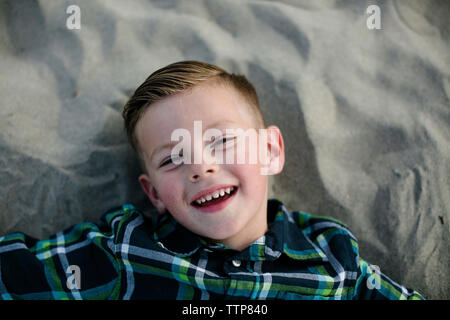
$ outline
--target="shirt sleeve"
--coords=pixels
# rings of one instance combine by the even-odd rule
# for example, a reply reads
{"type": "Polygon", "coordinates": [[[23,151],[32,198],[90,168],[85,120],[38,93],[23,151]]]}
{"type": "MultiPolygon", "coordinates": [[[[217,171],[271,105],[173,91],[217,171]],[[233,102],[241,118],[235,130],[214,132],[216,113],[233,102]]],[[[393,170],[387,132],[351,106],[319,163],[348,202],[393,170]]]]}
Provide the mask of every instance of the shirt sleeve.
{"type": "Polygon", "coordinates": [[[0,299],[56,299],[60,300],[69,299],[113,299],[118,297],[120,288],[120,261],[116,260],[114,239],[116,231],[114,226],[119,224],[122,216],[121,211],[106,217],[104,216],[98,225],[87,223],[78,224],[44,240],[37,240],[22,233],[16,233],[0,237],[0,299]]]}
{"type": "Polygon", "coordinates": [[[424,298],[416,291],[408,289],[392,280],[381,272],[378,266],[372,265],[367,262],[358,256],[359,268],[360,273],[357,279],[353,299],[368,300],[423,300],[424,298]]]}

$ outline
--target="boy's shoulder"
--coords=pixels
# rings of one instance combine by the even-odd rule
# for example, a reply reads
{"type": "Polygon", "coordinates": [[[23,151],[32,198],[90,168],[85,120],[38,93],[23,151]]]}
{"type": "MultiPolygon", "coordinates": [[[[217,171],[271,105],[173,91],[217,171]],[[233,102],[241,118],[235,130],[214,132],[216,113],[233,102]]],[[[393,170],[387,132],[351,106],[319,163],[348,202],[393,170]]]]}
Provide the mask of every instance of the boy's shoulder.
{"type": "Polygon", "coordinates": [[[356,270],[358,266],[356,262],[359,256],[358,243],[356,237],[353,235],[348,226],[339,220],[332,217],[317,215],[302,211],[292,211],[287,209],[283,203],[275,199],[269,200],[269,207],[277,210],[275,219],[287,219],[287,226],[285,232],[294,236],[300,239],[298,231],[309,241],[312,243],[314,248],[326,257],[326,260],[336,260],[343,266],[345,270],[356,270]]]}
{"type": "Polygon", "coordinates": [[[299,228],[301,228],[304,233],[311,237],[316,237],[320,236],[325,237],[330,236],[334,234],[339,234],[344,235],[355,241],[357,241],[356,237],[353,234],[348,226],[343,222],[331,216],[311,214],[311,213],[300,211],[292,211],[291,213],[293,219],[299,228]]]}
{"type": "Polygon", "coordinates": [[[107,231],[116,235],[124,236],[124,232],[130,234],[135,231],[144,230],[150,234],[154,228],[157,215],[152,213],[149,214],[131,203],[127,203],[108,210],[102,215],[97,225],[101,231],[107,231]]]}
{"type": "Polygon", "coordinates": [[[304,211],[288,210],[283,203],[276,199],[269,199],[269,208],[276,208],[278,217],[284,214],[287,215],[289,221],[296,224],[307,236],[314,236],[316,237],[320,234],[340,233],[348,236],[356,241],[355,237],[352,233],[347,225],[341,221],[331,216],[312,214],[304,211]]]}
{"type": "Polygon", "coordinates": [[[127,203],[110,209],[105,212],[100,218],[101,224],[105,224],[111,225],[115,223],[115,221],[122,221],[122,223],[126,222],[134,217],[138,217],[143,216],[142,211],[132,204],[127,203]]]}

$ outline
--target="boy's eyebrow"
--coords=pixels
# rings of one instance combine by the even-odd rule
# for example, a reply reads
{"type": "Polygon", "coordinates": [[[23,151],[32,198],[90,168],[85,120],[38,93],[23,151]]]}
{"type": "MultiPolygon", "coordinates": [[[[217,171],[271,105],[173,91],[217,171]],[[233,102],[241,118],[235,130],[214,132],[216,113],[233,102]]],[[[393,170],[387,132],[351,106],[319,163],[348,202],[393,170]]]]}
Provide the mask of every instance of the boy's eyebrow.
{"type": "Polygon", "coordinates": [[[154,156],[163,150],[169,148],[173,148],[174,145],[179,142],[173,141],[159,146],[153,150],[152,154],[150,156],[150,162],[153,162],[153,158],[156,157],[154,156]]]}
{"type": "Polygon", "coordinates": [[[217,125],[231,124],[235,124],[235,122],[231,120],[220,120],[206,127],[205,129],[209,129],[211,128],[219,126],[217,125]]]}

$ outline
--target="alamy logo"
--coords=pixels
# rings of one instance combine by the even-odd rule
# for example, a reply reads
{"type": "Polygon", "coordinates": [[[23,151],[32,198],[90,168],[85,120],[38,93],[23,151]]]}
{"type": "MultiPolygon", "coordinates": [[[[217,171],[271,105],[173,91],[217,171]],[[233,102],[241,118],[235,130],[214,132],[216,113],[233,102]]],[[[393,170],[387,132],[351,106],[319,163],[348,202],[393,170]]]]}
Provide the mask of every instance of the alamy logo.
{"type": "Polygon", "coordinates": [[[66,27],[70,30],[75,30],[73,29],[80,30],[81,28],[81,11],[79,6],[75,5],[71,5],[67,7],[66,12],[66,13],[71,15],[66,19],[66,27]]]}
{"type": "Polygon", "coordinates": [[[71,290],[80,290],[81,288],[81,274],[80,267],[77,265],[70,265],[67,267],[66,274],[68,275],[66,283],[67,288],[71,290]]]}
{"type": "Polygon", "coordinates": [[[371,275],[369,277],[366,282],[367,287],[372,290],[373,289],[377,289],[378,291],[381,287],[381,281],[380,270],[379,266],[375,265],[369,265],[369,270],[371,271],[371,275]]]}
{"type": "Polygon", "coordinates": [[[369,16],[366,21],[366,25],[369,30],[380,29],[381,29],[381,14],[380,7],[377,5],[371,5],[367,7],[366,12],[369,16]]]}
{"type": "MultiPolygon", "coordinates": [[[[203,163],[210,164],[214,163],[219,164],[255,164],[259,163],[263,166],[260,171],[261,175],[271,175],[271,168],[276,168],[279,164],[279,158],[273,155],[273,149],[269,151],[267,146],[269,141],[276,141],[275,134],[272,130],[262,129],[256,130],[251,128],[246,130],[239,128],[228,128],[225,130],[221,130],[214,128],[209,128],[202,135],[202,121],[194,121],[194,127],[193,138],[189,130],[182,128],[175,129],[171,135],[171,142],[178,142],[171,150],[170,160],[173,165],[188,164],[199,164],[203,163]],[[196,146],[192,151],[192,144],[196,146]],[[206,142],[206,147],[203,146],[203,142],[206,142]]],[[[163,162],[166,162],[170,159],[164,159],[163,162]]]]}

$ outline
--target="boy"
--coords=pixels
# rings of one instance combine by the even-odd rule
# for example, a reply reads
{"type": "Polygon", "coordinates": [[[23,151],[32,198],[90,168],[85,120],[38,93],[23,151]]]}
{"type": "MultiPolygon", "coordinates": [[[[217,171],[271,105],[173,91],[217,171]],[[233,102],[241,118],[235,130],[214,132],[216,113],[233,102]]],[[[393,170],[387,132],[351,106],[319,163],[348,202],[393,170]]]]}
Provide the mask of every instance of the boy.
{"type": "Polygon", "coordinates": [[[268,175],[280,173],[284,164],[284,145],[280,130],[273,125],[266,128],[254,88],[243,76],[231,75],[216,66],[196,61],[186,61],[172,64],[155,72],[139,87],[126,105],[123,112],[127,134],[132,147],[136,150],[144,172],[139,178],[142,188],[160,215],[151,221],[131,205],[125,205],[104,215],[98,225],[87,223],[79,224],[45,240],[37,241],[20,233],[0,238],[0,292],[3,299],[19,298],[70,299],[422,299],[418,293],[400,286],[376,270],[359,257],[356,239],[345,226],[336,221],[299,212],[289,212],[281,202],[267,199],[268,175]]]}

